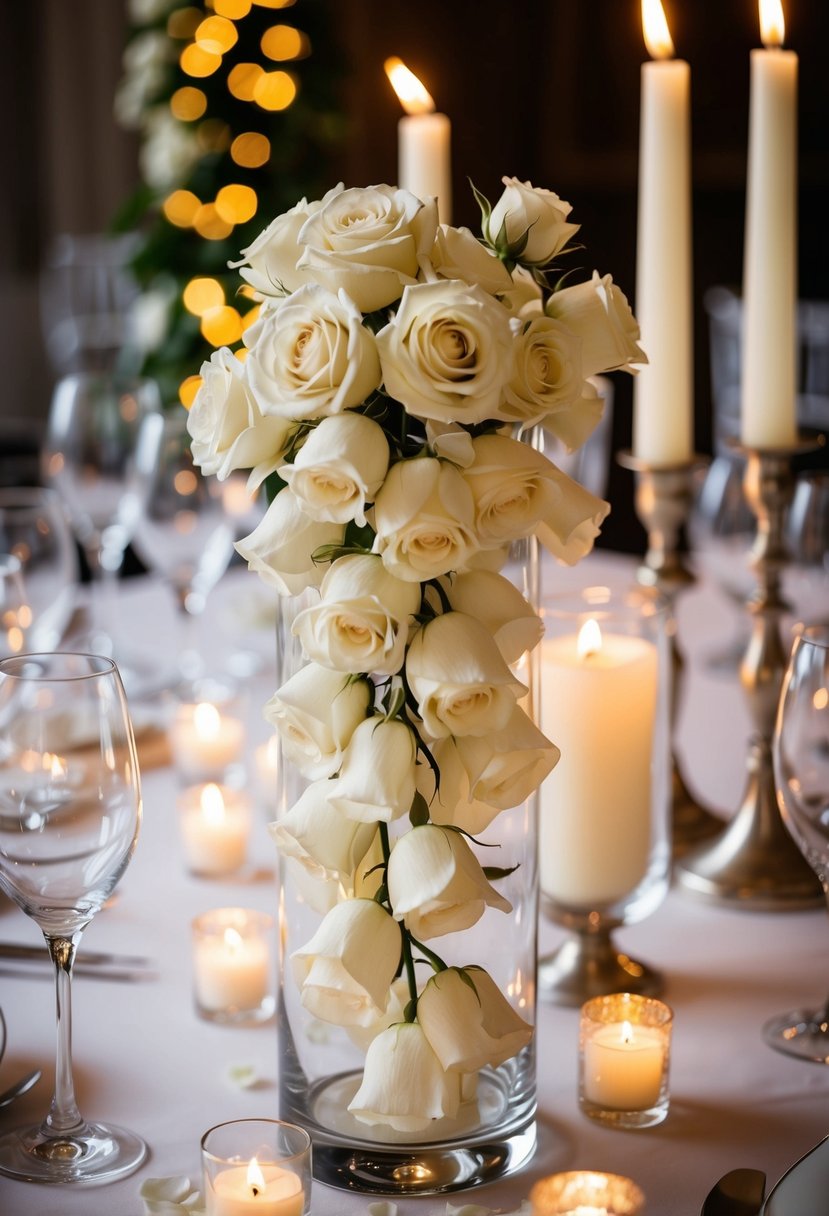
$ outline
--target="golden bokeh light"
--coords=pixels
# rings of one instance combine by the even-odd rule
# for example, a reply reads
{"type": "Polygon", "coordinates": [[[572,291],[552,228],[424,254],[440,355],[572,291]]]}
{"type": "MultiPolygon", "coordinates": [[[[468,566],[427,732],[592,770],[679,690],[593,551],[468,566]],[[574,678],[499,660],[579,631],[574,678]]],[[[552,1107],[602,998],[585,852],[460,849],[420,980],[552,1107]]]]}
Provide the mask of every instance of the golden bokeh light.
{"type": "Polygon", "coordinates": [[[259,318],[261,311],[261,305],[257,305],[249,310],[242,318],[242,326],[243,332],[250,328],[259,318]]]}
{"type": "Polygon", "coordinates": [[[288,108],[295,98],[297,93],[297,87],[293,78],[289,73],[282,71],[264,72],[256,82],[254,89],[254,101],[263,109],[270,111],[280,111],[288,108]]]}
{"type": "Polygon", "coordinates": [[[233,229],[233,224],[228,222],[221,217],[213,203],[204,203],[198,210],[193,221],[193,226],[201,237],[210,240],[221,240],[229,236],[233,229]]]}
{"type": "Polygon", "coordinates": [[[191,43],[183,49],[180,58],[180,67],[187,75],[198,78],[202,78],[212,75],[221,65],[222,59],[220,55],[207,50],[197,43],[191,43]]]}
{"type": "Polygon", "coordinates": [[[170,99],[170,109],[174,116],[181,121],[194,121],[203,115],[207,107],[207,98],[202,90],[191,86],[185,86],[175,90],[170,99]]]}
{"type": "Polygon", "coordinates": [[[170,14],[167,23],[167,32],[170,37],[181,40],[191,39],[199,25],[204,18],[204,13],[199,9],[191,6],[177,9],[170,14]]]}
{"type": "Polygon", "coordinates": [[[192,226],[196,215],[201,205],[199,198],[190,191],[182,190],[176,190],[166,198],[163,204],[163,212],[168,221],[176,226],[185,228],[192,226]]]}
{"type": "Polygon", "coordinates": [[[210,118],[201,123],[197,130],[196,136],[199,147],[204,152],[221,152],[227,149],[231,141],[231,131],[229,125],[221,119],[215,118],[210,118]]]}
{"type": "Polygon", "coordinates": [[[249,356],[250,352],[247,347],[241,347],[234,351],[233,350],[234,357],[240,362],[245,362],[249,356]]]}
{"type": "Polygon", "coordinates": [[[233,67],[228,76],[227,82],[229,91],[238,99],[244,101],[253,101],[256,84],[264,74],[264,70],[260,65],[251,63],[239,63],[233,67]]]}
{"type": "Polygon", "coordinates": [[[256,132],[246,132],[237,136],[233,141],[230,148],[231,156],[235,163],[244,168],[257,168],[265,164],[270,156],[270,140],[265,136],[256,132]]]}
{"type": "Polygon", "coordinates": [[[232,21],[222,16],[210,16],[201,22],[195,33],[195,41],[201,48],[209,53],[221,55],[230,50],[238,40],[238,33],[232,21]]]}
{"type": "Polygon", "coordinates": [[[251,8],[252,0],[214,0],[213,8],[217,15],[234,20],[238,20],[247,16],[251,8]]]}
{"type": "Polygon", "coordinates": [[[220,308],[212,309],[201,318],[200,328],[203,336],[211,345],[218,347],[235,343],[242,337],[242,319],[235,308],[226,305],[220,308]]]}
{"type": "Polygon", "coordinates": [[[310,45],[307,36],[292,26],[282,24],[271,27],[263,33],[260,42],[261,49],[264,55],[270,59],[277,61],[286,61],[296,59],[308,54],[310,49],[310,45]]]}
{"type": "Polygon", "coordinates": [[[209,277],[197,277],[190,280],[184,289],[182,299],[185,307],[189,312],[198,317],[203,316],[206,312],[222,307],[225,302],[225,295],[223,287],[216,279],[209,277]]]}
{"type": "Polygon", "coordinates": [[[180,385],[178,391],[179,399],[184,407],[189,410],[203,382],[201,375],[194,374],[186,378],[180,385]]]}
{"type": "Polygon", "coordinates": [[[221,188],[216,197],[215,204],[217,211],[222,218],[235,225],[245,223],[255,215],[258,207],[258,199],[255,190],[248,186],[234,183],[221,188]]]}
{"type": "Polygon", "coordinates": [[[174,474],[173,483],[176,493],[183,497],[191,495],[197,491],[198,487],[198,480],[194,472],[189,469],[181,469],[174,474]]]}
{"type": "Polygon", "coordinates": [[[254,3],[260,7],[268,9],[281,9],[291,7],[295,2],[295,0],[253,0],[254,3]]]}

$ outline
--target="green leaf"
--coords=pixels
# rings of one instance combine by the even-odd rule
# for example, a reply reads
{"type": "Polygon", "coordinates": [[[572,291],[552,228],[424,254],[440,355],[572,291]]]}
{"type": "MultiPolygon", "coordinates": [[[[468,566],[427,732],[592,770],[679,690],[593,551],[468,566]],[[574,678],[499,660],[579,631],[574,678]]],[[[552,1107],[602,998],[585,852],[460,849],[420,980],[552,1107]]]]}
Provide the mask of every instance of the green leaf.
{"type": "Polygon", "coordinates": [[[491,214],[492,210],[492,206],[488,199],[483,194],[475,185],[471,178],[468,178],[469,183],[475,199],[481,211],[482,219],[482,230],[486,232],[491,214]]]}
{"type": "Polygon", "coordinates": [[[408,1023],[412,1023],[416,1020],[417,1008],[417,998],[412,998],[406,1005],[404,1009],[404,1020],[408,1023]]]}
{"type": "Polygon", "coordinates": [[[413,827],[422,826],[428,823],[430,818],[430,814],[428,805],[422,794],[419,791],[415,793],[409,813],[410,821],[413,827]]]}
{"type": "Polygon", "coordinates": [[[489,881],[493,881],[507,877],[516,871],[519,867],[519,864],[511,867],[501,867],[487,866],[483,867],[483,872],[485,876],[489,881]]]}

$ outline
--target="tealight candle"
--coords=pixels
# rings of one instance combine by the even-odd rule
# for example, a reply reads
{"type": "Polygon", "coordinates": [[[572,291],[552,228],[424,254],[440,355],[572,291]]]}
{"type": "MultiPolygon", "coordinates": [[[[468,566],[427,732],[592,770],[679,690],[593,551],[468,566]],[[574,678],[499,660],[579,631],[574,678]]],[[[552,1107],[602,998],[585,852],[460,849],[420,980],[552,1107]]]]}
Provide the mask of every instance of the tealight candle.
{"type": "Polygon", "coordinates": [[[271,955],[270,940],[274,920],[266,914],[241,908],[225,908],[202,914],[193,921],[193,942],[194,988],[197,1012],[208,1020],[223,1022],[241,1022],[262,1021],[271,1016],[274,1006],[271,979],[271,955]]]}
{"type": "Polygon", "coordinates": [[[626,993],[594,998],[582,1007],[580,1030],[580,1104],[586,1114],[601,1121],[624,1127],[650,1126],[663,1120],[668,1110],[668,1068],[672,1014],[667,1005],[655,999],[626,993]]]}
{"type": "Polygon", "coordinates": [[[177,708],[170,735],[171,746],[175,767],[181,776],[191,781],[221,779],[232,766],[240,762],[244,746],[244,728],[241,718],[235,715],[226,707],[220,708],[207,700],[193,704],[182,704],[177,708]]]}
{"type": "Polygon", "coordinates": [[[250,805],[246,795],[239,791],[213,783],[187,788],[178,798],[181,836],[186,862],[192,873],[203,875],[215,875],[231,873],[241,868],[245,861],[250,827],[250,805]]]}
{"type": "Polygon", "coordinates": [[[620,1175],[589,1171],[567,1171],[539,1180],[530,1191],[531,1216],[637,1216],[643,1209],[645,1198],[640,1188],[630,1179],[620,1175]]]}
{"type": "Polygon", "coordinates": [[[309,1211],[311,1187],[311,1139],[303,1129],[291,1124],[269,1119],[242,1119],[218,1125],[205,1133],[201,1143],[206,1216],[302,1216],[309,1211]]]}

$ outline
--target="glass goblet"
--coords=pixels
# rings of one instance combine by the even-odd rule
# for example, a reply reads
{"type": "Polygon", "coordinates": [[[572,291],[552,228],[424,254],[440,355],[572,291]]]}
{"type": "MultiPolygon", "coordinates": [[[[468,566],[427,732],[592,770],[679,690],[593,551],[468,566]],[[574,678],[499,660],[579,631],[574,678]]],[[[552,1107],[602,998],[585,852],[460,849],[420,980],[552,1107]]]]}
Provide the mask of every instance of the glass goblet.
{"type": "MultiPolygon", "coordinates": [[[[785,825],[806,859],[815,871],[829,900],[829,625],[805,627],[795,640],[782,687],[773,741],[773,758],[778,805],[785,825]]],[[[829,1065],[829,1001],[828,997],[821,1007],[811,1010],[801,1009],[787,1012],[768,1021],[762,1029],[765,1042],[779,1051],[807,1061],[829,1065]]]]}
{"type": "Polygon", "coordinates": [[[0,489],[0,552],[13,555],[20,563],[31,619],[27,632],[25,649],[32,651],[48,651],[57,648],[71,620],[79,574],[77,549],[59,498],[51,489],[37,486],[0,489]]]}
{"type": "Polygon", "coordinates": [[[54,1098],[43,1123],[10,1130],[0,1137],[0,1172],[21,1180],[54,1183],[99,1183],[120,1178],[137,1168],[147,1154],[144,1142],[128,1130],[83,1120],[75,1098],[71,1057],[71,981],[74,958],[83,930],[113,890],[133,854],[141,817],[140,782],[132,728],[119,672],[111,659],[91,655],[57,653],[24,655],[0,661],[0,887],[41,928],[55,969],[57,1002],[57,1051],[54,1098]]]}

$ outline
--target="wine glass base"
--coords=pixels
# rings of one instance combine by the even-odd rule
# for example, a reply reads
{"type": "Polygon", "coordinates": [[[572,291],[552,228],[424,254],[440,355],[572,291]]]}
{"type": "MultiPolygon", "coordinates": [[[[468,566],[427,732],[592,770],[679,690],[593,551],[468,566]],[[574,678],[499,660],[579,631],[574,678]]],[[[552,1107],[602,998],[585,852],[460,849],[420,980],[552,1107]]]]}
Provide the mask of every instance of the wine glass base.
{"type": "Polygon", "coordinates": [[[769,1020],[762,1028],[762,1037],[765,1043],[781,1053],[807,1062],[829,1065],[829,1022],[824,1009],[790,1011],[769,1020]]]}
{"type": "Polygon", "coordinates": [[[80,1184],[89,1186],[109,1183],[132,1174],[147,1157],[147,1147],[143,1140],[133,1133],[117,1126],[86,1123],[75,1134],[57,1135],[44,1133],[42,1124],[16,1129],[0,1137],[0,1174],[24,1181],[51,1184],[80,1184]]]}

